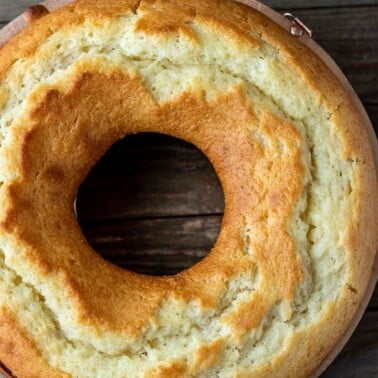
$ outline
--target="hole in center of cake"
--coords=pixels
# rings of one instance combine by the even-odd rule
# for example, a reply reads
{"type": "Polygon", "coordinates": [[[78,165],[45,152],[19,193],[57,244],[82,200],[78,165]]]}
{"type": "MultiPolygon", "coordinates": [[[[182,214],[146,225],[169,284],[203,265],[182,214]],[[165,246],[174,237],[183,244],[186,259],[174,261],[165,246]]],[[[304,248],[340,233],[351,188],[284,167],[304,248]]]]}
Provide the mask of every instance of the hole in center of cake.
{"type": "Polygon", "coordinates": [[[113,145],[91,171],[79,189],[77,200],[77,212],[78,220],[84,234],[91,245],[103,258],[123,268],[139,273],[154,275],[169,275],[176,274],[192,266],[206,256],[216,241],[220,227],[224,205],[223,191],[215,171],[207,157],[195,146],[177,138],[155,133],[142,133],[128,136],[113,145]]]}

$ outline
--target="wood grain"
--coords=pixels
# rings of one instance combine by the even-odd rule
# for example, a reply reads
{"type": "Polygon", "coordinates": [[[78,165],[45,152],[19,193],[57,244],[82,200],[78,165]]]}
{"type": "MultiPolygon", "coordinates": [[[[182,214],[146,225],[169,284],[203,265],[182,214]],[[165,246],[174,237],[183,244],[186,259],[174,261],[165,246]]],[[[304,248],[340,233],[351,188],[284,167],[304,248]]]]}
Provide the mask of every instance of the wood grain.
{"type": "Polygon", "coordinates": [[[314,32],[313,37],[332,57],[336,61],[347,77],[363,102],[369,104],[378,104],[378,76],[376,72],[378,65],[378,50],[377,46],[378,34],[377,19],[378,21],[378,7],[368,7],[364,8],[359,8],[357,16],[355,8],[335,9],[299,10],[295,13],[314,32]]]}
{"type": "Polygon", "coordinates": [[[94,249],[109,261],[113,262],[122,267],[141,273],[157,275],[170,274],[175,274],[193,265],[207,255],[213,246],[218,235],[222,216],[175,217],[151,219],[127,220],[119,220],[115,222],[101,222],[82,226],[83,232],[94,249]]]}
{"type": "Polygon", "coordinates": [[[311,1],[307,0],[264,0],[263,3],[273,8],[282,10],[289,9],[307,9],[330,8],[335,8],[339,9],[342,7],[361,7],[371,5],[378,5],[378,0],[315,0],[311,1]]]}
{"type": "Polygon", "coordinates": [[[348,343],[340,354],[333,363],[322,376],[322,378],[370,378],[377,377],[378,369],[377,363],[378,359],[378,311],[368,311],[365,314],[356,330],[348,343]]]}
{"type": "Polygon", "coordinates": [[[223,192],[216,175],[209,161],[199,150],[190,144],[177,139],[157,134],[140,134],[127,137],[115,144],[100,161],[90,174],[79,192],[77,205],[83,221],[101,219],[113,219],[143,217],[176,216],[221,213],[223,209],[223,192]]]}
{"type": "Polygon", "coordinates": [[[369,305],[368,309],[373,310],[378,312],[378,285],[375,289],[375,290],[369,303],[369,305]]]}

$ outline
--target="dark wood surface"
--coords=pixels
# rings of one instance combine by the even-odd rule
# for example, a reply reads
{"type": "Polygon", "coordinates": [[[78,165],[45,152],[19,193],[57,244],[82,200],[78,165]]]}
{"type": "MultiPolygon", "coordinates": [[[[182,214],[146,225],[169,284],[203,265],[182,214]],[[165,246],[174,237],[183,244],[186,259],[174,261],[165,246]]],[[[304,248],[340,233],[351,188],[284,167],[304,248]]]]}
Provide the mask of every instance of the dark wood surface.
{"type": "MultiPolygon", "coordinates": [[[[79,220],[85,234],[95,249],[106,258],[123,267],[148,274],[173,274],[192,265],[206,255],[216,239],[222,218],[223,204],[223,195],[221,187],[211,165],[201,152],[187,143],[160,135],[143,134],[126,138],[115,145],[94,168],[80,189],[78,199],[78,210],[79,220]]],[[[271,0],[264,3],[282,11],[291,11],[300,17],[314,32],[314,37],[335,60],[344,72],[361,98],[377,131],[378,119],[378,0],[271,0]]],[[[322,376],[327,378],[340,377],[378,377],[378,291],[376,290],[365,314],[355,333],[339,356],[322,376]]],[[[25,0],[0,0],[0,27],[35,1],[25,0]]]]}

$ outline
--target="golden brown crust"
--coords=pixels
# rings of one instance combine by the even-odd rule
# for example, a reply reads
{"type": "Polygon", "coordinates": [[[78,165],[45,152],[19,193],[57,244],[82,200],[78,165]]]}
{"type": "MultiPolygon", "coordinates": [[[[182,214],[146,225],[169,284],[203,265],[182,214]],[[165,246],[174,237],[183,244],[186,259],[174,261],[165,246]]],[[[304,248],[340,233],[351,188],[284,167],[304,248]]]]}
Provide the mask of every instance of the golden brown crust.
{"type": "Polygon", "coordinates": [[[202,345],[197,351],[194,364],[192,369],[190,372],[191,375],[197,375],[204,372],[208,371],[212,367],[214,366],[221,357],[223,343],[220,339],[215,341],[208,345],[202,345]]]}
{"type": "MultiPolygon", "coordinates": [[[[28,257],[43,276],[58,270],[76,303],[83,320],[136,337],[153,315],[161,301],[171,293],[174,297],[188,301],[196,299],[206,306],[214,305],[229,277],[253,269],[253,262],[239,247],[239,228],[245,216],[244,207],[253,208],[256,219],[267,216],[266,202],[281,217],[265,232],[276,235],[274,240],[266,239],[255,243],[256,252],[255,257],[261,264],[261,274],[268,276],[273,269],[276,277],[270,277],[272,288],[270,295],[257,301],[267,309],[282,296],[293,297],[296,282],[301,278],[301,268],[294,251],[294,245],[282,227],[289,217],[299,192],[302,172],[298,147],[299,137],[293,126],[280,122],[280,131],[276,130],[277,140],[282,136],[291,152],[279,159],[261,155],[261,147],[255,147],[246,139],[242,128],[244,124],[258,121],[249,113],[241,93],[236,92],[225,96],[210,104],[185,95],[176,102],[158,108],[139,80],[116,74],[89,73],[92,67],[86,67],[87,73],[78,77],[69,92],[48,91],[43,95],[36,94],[28,120],[32,128],[24,134],[22,126],[14,137],[22,141],[19,159],[22,179],[7,187],[8,209],[2,219],[2,227],[7,233],[15,234],[18,241],[28,246],[28,257]],[[90,168],[109,147],[113,143],[124,135],[138,131],[161,132],[162,114],[165,122],[164,132],[194,143],[205,152],[214,165],[224,188],[226,208],[220,236],[211,254],[196,266],[173,277],[144,277],[119,269],[104,261],[92,251],[83,237],[74,216],[72,206],[77,187],[90,168]],[[248,183],[252,180],[259,182],[268,181],[269,191],[260,196],[248,183]],[[95,111],[82,113],[79,119],[73,109],[89,109],[93,103],[97,103],[95,111]],[[287,250],[285,258],[281,257],[278,245],[285,245],[287,250]],[[125,308],[133,302],[133,311],[120,313],[119,308],[125,308]],[[239,164],[245,158],[255,166],[239,164]],[[107,109],[113,108],[111,119],[102,119],[109,116],[107,109]],[[124,105],[117,109],[113,105],[121,101],[124,105]],[[235,189],[233,182],[237,182],[241,185],[235,189]],[[281,175],[281,186],[276,182],[281,175]],[[288,186],[283,176],[293,185],[288,186]],[[99,126],[95,128],[90,126],[96,122],[99,126]],[[227,159],[221,158],[227,150],[227,159]],[[104,295],[94,295],[105,290],[104,295]],[[63,184],[66,192],[60,192],[63,184]],[[95,277],[102,277],[100,283],[95,277]],[[55,251],[54,244],[61,252],[55,251]],[[214,272],[213,266],[220,267],[214,272]],[[54,201],[59,196],[60,202],[54,201]]],[[[249,320],[241,323],[240,318],[228,319],[242,333],[259,323],[265,311],[247,311],[244,316],[249,320]]],[[[270,131],[276,128],[278,121],[269,115],[257,127],[270,131]]]]}
{"type": "Polygon", "coordinates": [[[0,311],[0,353],[2,362],[7,366],[12,366],[12,374],[16,376],[26,376],[32,378],[39,378],[43,376],[48,376],[54,378],[61,378],[69,376],[52,368],[48,364],[35,346],[29,338],[23,334],[13,316],[3,307],[0,311]]]}
{"type": "MultiPolygon", "coordinates": [[[[159,310],[167,300],[173,299],[179,303],[198,303],[201,310],[210,311],[218,306],[219,299],[229,291],[230,281],[243,274],[252,276],[258,274],[261,290],[252,290],[248,300],[221,316],[220,323],[231,329],[236,344],[242,343],[249,333],[266,321],[266,316],[279,303],[293,301],[298,287],[302,284],[306,271],[296,243],[287,226],[302,195],[307,170],[302,154],[306,136],[299,132],[294,119],[254,105],[247,97],[243,85],[234,85],[231,90],[209,99],[201,92],[185,92],[165,103],[160,103],[153,97],[140,76],[121,69],[117,64],[109,68],[100,60],[79,62],[65,80],[57,85],[44,84],[31,94],[26,110],[13,126],[1,153],[18,178],[5,183],[1,193],[1,231],[14,250],[22,250],[24,263],[33,267],[34,274],[48,283],[53,278],[73,309],[75,323],[101,333],[112,332],[132,340],[139,340],[152,324],[160,326],[159,310]],[[115,267],[94,253],[84,238],[74,216],[72,205],[78,187],[86,174],[113,142],[134,132],[162,132],[194,143],[210,158],[222,183],[226,202],[225,213],[219,238],[208,257],[193,267],[173,277],[145,277],[115,267]],[[251,224],[257,229],[253,240],[244,241],[241,231],[251,224]],[[256,133],[268,136],[269,143],[250,137],[256,133]]],[[[306,376],[318,365],[347,326],[365,289],[377,243],[377,183],[366,133],[349,97],[324,65],[304,47],[263,16],[241,5],[226,1],[129,1],[81,0],[55,13],[43,17],[7,44],[0,53],[0,81],[5,79],[15,61],[33,56],[43,41],[64,27],[66,31],[89,20],[97,24],[109,18],[129,14],[139,14],[134,32],[162,36],[181,35],[196,46],[202,43],[190,25],[195,21],[226,35],[240,48],[258,49],[264,42],[272,45],[301,78],[330,113],[335,134],[341,139],[344,160],[354,161],[351,221],[341,238],[346,249],[348,264],[348,285],[354,289],[342,288],[335,303],[328,305],[319,323],[288,337],[285,351],[254,370],[254,376],[273,376],[283,372],[288,376],[306,376]]],[[[61,376],[47,362],[41,351],[25,336],[27,332],[16,320],[5,317],[1,328],[0,341],[14,334],[16,353],[9,353],[10,343],[0,343],[0,359],[20,376],[61,376]]],[[[211,370],[222,357],[221,341],[199,345],[192,365],[182,361],[163,362],[146,372],[152,376],[183,376],[211,370]]],[[[237,367],[233,374],[251,374],[248,368],[237,367]]],[[[0,106],[7,101],[8,93],[1,91],[0,106]]],[[[291,311],[285,307],[284,321],[291,320],[291,311]]]]}

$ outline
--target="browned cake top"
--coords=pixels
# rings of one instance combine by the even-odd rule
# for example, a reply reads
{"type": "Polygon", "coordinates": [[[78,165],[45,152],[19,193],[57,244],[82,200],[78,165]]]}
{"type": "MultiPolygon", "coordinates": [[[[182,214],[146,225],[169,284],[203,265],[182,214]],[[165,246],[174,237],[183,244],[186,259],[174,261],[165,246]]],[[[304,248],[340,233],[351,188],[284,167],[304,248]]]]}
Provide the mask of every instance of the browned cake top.
{"type": "Polygon", "coordinates": [[[0,359],[18,376],[130,377],[215,376],[223,377],[262,376],[307,376],[320,363],[348,325],[365,290],[377,244],[377,183],[368,140],[359,116],[347,94],[325,66],[300,43],[258,12],[230,1],[118,1],[82,0],[44,17],[19,34],[0,51],[0,221],[0,359]],[[209,157],[221,181],[225,196],[225,212],[219,237],[209,255],[195,266],[173,277],[149,277],[123,270],[103,260],[88,245],[75,218],[72,205],[79,185],[94,164],[116,140],[136,132],[160,132],[194,143],[209,157]]]}

